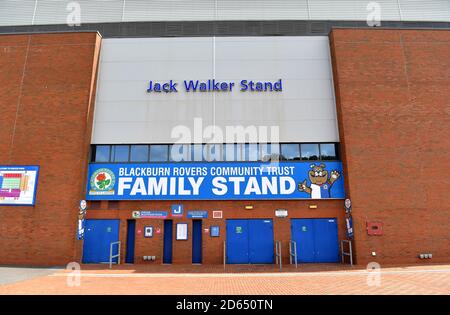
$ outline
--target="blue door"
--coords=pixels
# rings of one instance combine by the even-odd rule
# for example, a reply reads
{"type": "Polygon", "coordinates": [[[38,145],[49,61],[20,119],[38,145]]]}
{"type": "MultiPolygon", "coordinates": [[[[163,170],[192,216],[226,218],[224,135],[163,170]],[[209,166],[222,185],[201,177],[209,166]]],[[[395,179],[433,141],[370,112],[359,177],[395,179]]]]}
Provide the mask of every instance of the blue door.
{"type": "Polygon", "coordinates": [[[135,220],[128,220],[127,223],[127,242],[125,263],[130,263],[130,264],[134,263],[134,259],[135,241],[135,220]]]}
{"type": "Polygon", "coordinates": [[[314,221],[315,239],[316,262],[330,263],[339,262],[339,249],[338,236],[337,219],[319,219],[314,221]]]}
{"type": "Polygon", "coordinates": [[[227,263],[232,264],[249,264],[249,237],[248,220],[227,220],[226,236],[227,238],[226,243],[227,259],[227,263]]]}
{"type": "Polygon", "coordinates": [[[274,247],[273,224],[273,220],[249,220],[249,263],[254,264],[270,264],[274,262],[274,247]]]}
{"type": "Polygon", "coordinates": [[[202,263],[202,220],[193,220],[193,224],[192,245],[192,263],[196,263],[198,264],[202,263]]]}
{"type": "Polygon", "coordinates": [[[296,241],[297,249],[297,262],[306,263],[330,263],[339,261],[339,249],[337,229],[337,219],[334,218],[330,219],[291,219],[291,234],[292,240],[296,241]]]}
{"type": "Polygon", "coordinates": [[[273,225],[273,221],[271,220],[257,219],[247,220],[227,220],[227,263],[232,264],[265,264],[274,262],[274,248],[273,225]]]}
{"type": "Polygon", "coordinates": [[[164,234],[163,255],[163,263],[170,264],[172,263],[172,252],[173,232],[173,221],[171,220],[165,220],[164,223],[164,234]]]}
{"type": "Polygon", "coordinates": [[[313,220],[309,219],[293,219],[291,222],[291,230],[292,240],[296,241],[297,251],[297,262],[310,263],[315,261],[314,252],[314,241],[313,220]]]}
{"type": "MultiPolygon", "coordinates": [[[[110,255],[110,243],[119,241],[119,226],[120,220],[95,220],[86,220],[83,250],[83,263],[108,263],[110,255]]],[[[113,255],[117,254],[118,246],[113,246],[114,250],[113,255]]],[[[117,257],[113,261],[117,263],[117,257]]]]}

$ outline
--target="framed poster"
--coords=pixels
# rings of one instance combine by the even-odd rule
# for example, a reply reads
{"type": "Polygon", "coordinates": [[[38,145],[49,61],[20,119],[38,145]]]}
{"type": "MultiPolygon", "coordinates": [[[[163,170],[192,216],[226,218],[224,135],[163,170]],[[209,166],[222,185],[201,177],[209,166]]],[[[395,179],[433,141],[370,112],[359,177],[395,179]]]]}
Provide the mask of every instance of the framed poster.
{"type": "Polygon", "coordinates": [[[188,238],[188,224],[186,223],[177,223],[176,228],[176,240],[187,240],[188,238]]]}
{"type": "Polygon", "coordinates": [[[36,191],[38,179],[39,166],[0,166],[0,206],[9,205],[18,205],[31,206],[35,205],[36,191]]]}

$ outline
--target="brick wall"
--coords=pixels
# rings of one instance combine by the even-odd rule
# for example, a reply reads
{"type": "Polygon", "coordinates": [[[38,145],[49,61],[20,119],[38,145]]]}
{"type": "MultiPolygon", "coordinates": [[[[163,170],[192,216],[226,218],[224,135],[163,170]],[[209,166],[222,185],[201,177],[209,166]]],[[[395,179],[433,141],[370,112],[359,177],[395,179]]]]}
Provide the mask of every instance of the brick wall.
{"type": "MultiPolygon", "coordinates": [[[[384,263],[450,262],[450,209],[449,178],[444,167],[450,163],[448,139],[450,98],[450,31],[379,30],[333,29],[330,37],[338,117],[347,194],[352,198],[357,262],[363,265],[372,260],[384,263]],[[384,232],[383,236],[367,236],[366,221],[382,221],[384,232]],[[418,260],[417,255],[422,252],[434,254],[432,260],[418,260]],[[378,252],[376,258],[369,256],[372,251],[378,252]]],[[[36,203],[34,207],[0,207],[0,264],[45,265],[61,265],[81,258],[81,242],[75,240],[78,201],[84,197],[85,179],[91,133],[100,38],[95,32],[39,35],[0,35],[0,165],[41,165],[36,203]]],[[[289,210],[289,218],[338,218],[340,240],[344,237],[344,215],[340,200],[316,201],[185,201],[185,209],[208,209],[210,218],[203,220],[203,228],[220,225],[221,238],[213,238],[203,233],[203,263],[222,263],[222,245],[225,238],[225,218],[273,218],[276,239],[283,241],[283,255],[287,264],[287,243],[290,238],[290,219],[274,218],[274,209],[284,208],[289,210]],[[212,219],[212,210],[223,210],[224,219],[212,219]],[[243,209],[248,204],[254,205],[253,211],[243,209]],[[317,204],[319,209],[309,209],[308,204],[317,204]]],[[[126,250],[126,221],[133,210],[170,209],[171,202],[120,202],[113,207],[107,202],[101,202],[98,210],[88,210],[88,218],[121,218],[122,251],[126,250]]],[[[161,233],[147,240],[142,234],[136,236],[136,263],[143,263],[142,255],[156,255],[161,264],[163,228],[163,220],[137,219],[137,231],[148,225],[161,228],[161,233]]],[[[191,263],[191,239],[187,241],[174,241],[173,263],[191,263]]],[[[192,232],[191,220],[175,218],[174,223],[187,221],[192,232]]]]}
{"type": "Polygon", "coordinates": [[[357,262],[362,265],[372,261],[383,263],[415,263],[450,262],[450,181],[446,167],[450,164],[450,143],[449,139],[450,121],[450,30],[380,30],[333,29],[330,35],[331,49],[339,126],[347,193],[352,198],[357,262]],[[366,221],[379,221],[383,223],[384,236],[367,236],[366,221]],[[433,253],[432,260],[420,260],[416,257],[421,253],[433,253]],[[371,251],[377,252],[377,257],[371,257],[371,251]]]}
{"type": "Polygon", "coordinates": [[[78,201],[84,197],[85,179],[91,132],[98,59],[101,39],[97,33],[65,33],[67,34],[0,35],[0,165],[40,165],[40,171],[36,203],[35,207],[13,206],[0,206],[0,264],[25,265],[61,265],[77,259],[81,252],[81,244],[75,240],[77,219],[78,201]]]}
{"type": "MultiPolygon", "coordinates": [[[[220,237],[212,237],[207,233],[202,233],[203,264],[223,264],[223,243],[226,239],[226,219],[249,218],[274,219],[274,240],[282,240],[283,263],[289,263],[289,255],[288,248],[291,237],[290,226],[290,218],[338,218],[338,235],[340,240],[345,238],[345,220],[342,200],[322,200],[314,201],[310,200],[296,201],[279,200],[277,201],[189,201],[175,202],[184,204],[184,218],[173,218],[173,263],[186,264],[192,264],[192,219],[186,219],[186,212],[190,210],[208,210],[208,219],[202,219],[202,229],[214,226],[220,226],[220,237]],[[189,237],[188,241],[176,241],[176,223],[188,223],[188,231],[189,237]],[[275,218],[275,209],[288,209],[289,218],[275,218]],[[213,211],[223,211],[223,219],[213,219],[213,211]],[[245,210],[245,205],[253,205],[253,210],[245,210]],[[317,205],[317,209],[310,209],[308,205],[317,205]]],[[[136,231],[141,230],[141,234],[136,233],[135,250],[135,263],[156,264],[162,263],[164,223],[162,219],[136,219],[136,231]],[[144,226],[154,226],[154,234],[153,238],[144,238],[144,226]],[[144,256],[157,256],[157,261],[142,261],[144,256]],[[157,226],[161,231],[160,235],[155,233],[157,226]]],[[[127,219],[132,219],[132,211],[156,209],[170,211],[173,201],[120,201],[115,209],[108,209],[108,202],[101,202],[99,209],[87,211],[87,219],[115,219],[120,218],[120,239],[122,243],[122,252],[126,253],[127,219]]],[[[91,202],[88,209],[92,209],[91,202]]]]}

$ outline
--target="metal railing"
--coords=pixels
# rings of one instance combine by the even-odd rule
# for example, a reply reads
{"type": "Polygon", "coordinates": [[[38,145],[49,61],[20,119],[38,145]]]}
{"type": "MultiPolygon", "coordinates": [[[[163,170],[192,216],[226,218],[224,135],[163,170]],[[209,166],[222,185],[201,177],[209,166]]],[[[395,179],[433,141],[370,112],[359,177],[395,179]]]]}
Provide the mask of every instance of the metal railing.
{"type": "Polygon", "coordinates": [[[281,241],[276,241],[275,244],[275,250],[276,264],[279,264],[280,268],[280,272],[282,269],[282,263],[281,246],[281,241]]]}
{"type": "Polygon", "coordinates": [[[352,244],[350,240],[341,240],[341,260],[343,264],[345,261],[345,256],[349,256],[350,260],[350,265],[353,266],[352,248],[352,244]],[[344,251],[344,246],[345,242],[346,244],[347,242],[349,251],[347,252],[344,251]]]}
{"type": "Polygon", "coordinates": [[[291,264],[292,266],[293,262],[292,261],[294,260],[296,269],[298,267],[297,258],[297,250],[296,241],[290,240],[289,245],[290,265],[291,264]]]}
{"type": "Polygon", "coordinates": [[[224,271],[226,271],[226,241],[224,241],[223,244],[223,263],[224,271]]]}
{"type": "Polygon", "coordinates": [[[120,254],[121,242],[119,241],[115,242],[110,243],[110,249],[109,264],[109,268],[112,269],[113,260],[114,258],[118,258],[117,260],[117,264],[120,264],[120,254]],[[113,255],[113,251],[114,245],[118,245],[118,253],[115,255],[113,255]]]}

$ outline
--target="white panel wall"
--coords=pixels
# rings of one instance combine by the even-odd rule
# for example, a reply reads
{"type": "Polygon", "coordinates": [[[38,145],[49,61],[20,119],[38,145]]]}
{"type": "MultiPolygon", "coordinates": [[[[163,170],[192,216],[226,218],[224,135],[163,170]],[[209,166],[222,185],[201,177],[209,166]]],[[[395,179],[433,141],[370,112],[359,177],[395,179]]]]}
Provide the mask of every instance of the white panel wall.
{"type": "Polygon", "coordinates": [[[215,125],[222,128],[231,125],[280,126],[280,142],[339,142],[332,82],[328,37],[222,37],[218,38],[157,38],[135,39],[107,39],[103,41],[93,135],[93,143],[172,143],[171,132],[173,127],[181,124],[193,128],[193,118],[202,117],[204,125],[215,125]],[[182,80],[207,80],[213,78],[222,81],[235,81],[237,86],[241,80],[270,81],[283,80],[283,92],[242,92],[237,89],[231,92],[185,93],[182,80]],[[171,79],[179,82],[179,93],[147,94],[146,89],[149,80],[162,81],[171,79]]]}
{"type": "MultiPolygon", "coordinates": [[[[67,7],[68,3],[75,2],[79,3],[81,7],[81,23],[106,22],[161,21],[195,21],[218,20],[358,20],[366,21],[369,13],[367,9],[368,0],[76,0],[0,0],[0,26],[13,25],[48,24],[57,24],[66,23],[67,17],[71,11],[67,7]]],[[[381,6],[381,18],[385,21],[450,21],[450,0],[376,0],[381,6]]]]}

